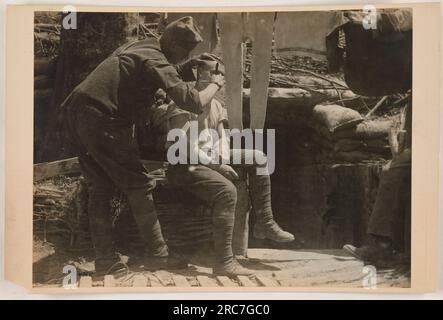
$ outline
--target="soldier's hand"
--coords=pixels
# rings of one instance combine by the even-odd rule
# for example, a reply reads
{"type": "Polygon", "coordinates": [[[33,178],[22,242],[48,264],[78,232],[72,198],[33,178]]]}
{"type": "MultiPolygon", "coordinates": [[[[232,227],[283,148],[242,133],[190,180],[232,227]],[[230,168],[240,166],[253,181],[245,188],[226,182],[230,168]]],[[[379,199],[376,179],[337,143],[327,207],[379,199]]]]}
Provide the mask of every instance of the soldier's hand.
{"type": "Polygon", "coordinates": [[[211,83],[217,84],[220,88],[224,86],[225,84],[225,79],[223,75],[221,74],[211,74],[211,83]]]}
{"type": "Polygon", "coordinates": [[[203,65],[209,62],[217,62],[216,56],[210,53],[202,53],[202,54],[192,57],[192,61],[196,64],[194,65],[199,65],[203,64],[203,65]]]}
{"type": "Polygon", "coordinates": [[[238,180],[239,178],[238,174],[235,171],[231,166],[224,164],[220,164],[216,170],[216,171],[223,175],[224,177],[231,181],[238,180]]]}
{"type": "Polygon", "coordinates": [[[215,63],[214,59],[211,58],[210,54],[204,53],[203,54],[196,56],[192,57],[191,59],[191,63],[195,66],[201,67],[205,67],[210,65],[210,63],[215,63]]]}
{"type": "Polygon", "coordinates": [[[208,53],[203,53],[203,54],[196,56],[191,59],[193,63],[193,65],[203,69],[204,70],[210,71],[214,73],[219,73],[224,74],[225,72],[224,66],[220,59],[216,56],[212,54],[208,53]]]}

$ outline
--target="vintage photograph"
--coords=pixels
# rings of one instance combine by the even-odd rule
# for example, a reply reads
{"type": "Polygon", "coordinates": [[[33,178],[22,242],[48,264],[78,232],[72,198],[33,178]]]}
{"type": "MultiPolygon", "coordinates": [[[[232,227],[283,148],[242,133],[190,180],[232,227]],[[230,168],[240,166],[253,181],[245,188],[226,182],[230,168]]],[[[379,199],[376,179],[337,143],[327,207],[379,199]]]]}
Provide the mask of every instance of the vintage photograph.
{"type": "Polygon", "coordinates": [[[411,288],[412,29],[412,8],[382,9],[368,6],[359,10],[250,12],[117,12],[35,11],[34,17],[34,161],[33,210],[33,282],[34,288],[93,287],[205,287],[209,290],[222,287],[287,288],[411,288]]]}

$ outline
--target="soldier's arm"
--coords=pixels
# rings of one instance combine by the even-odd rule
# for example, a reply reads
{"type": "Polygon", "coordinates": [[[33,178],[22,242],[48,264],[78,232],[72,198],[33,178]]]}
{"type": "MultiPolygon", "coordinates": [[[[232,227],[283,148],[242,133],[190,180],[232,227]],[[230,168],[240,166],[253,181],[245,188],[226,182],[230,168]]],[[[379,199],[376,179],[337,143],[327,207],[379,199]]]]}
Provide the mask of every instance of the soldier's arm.
{"type": "Polygon", "coordinates": [[[195,75],[193,69],[196,64],[193,59],[189,59],[183,63],[176,65],[175,64],[175,68],[180,77],[185,81],[196,81],[195,75]]]}
{"type": "Polygon", "coordinates": [[[145,61],[145,68],[147,81],[153,81],[156,86],[163,89],[171,99],[175,102],[177,106],[187,111],[199,114],[202,110],[212,99],[222,85],[213,83],[203,90],[199,92],[190,84],[184,82],[174,67],[166,61],[158,60],[145,61]]]}

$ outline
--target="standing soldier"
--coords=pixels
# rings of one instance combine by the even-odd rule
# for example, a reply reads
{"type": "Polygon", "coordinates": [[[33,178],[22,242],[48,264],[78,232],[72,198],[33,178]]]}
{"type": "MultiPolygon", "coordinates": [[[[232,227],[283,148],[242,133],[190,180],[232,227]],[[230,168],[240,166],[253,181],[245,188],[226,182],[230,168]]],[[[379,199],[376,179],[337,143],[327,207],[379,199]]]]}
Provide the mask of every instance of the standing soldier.
{"type": "Polygon", "coordinates": [[[78,153],[80,165],[87,182],[89,194],[88,210],[91,233],[96,255],[95,266],[96,274],[104,274],[111,271],[120,261],[113,248],[110,200],[115,187],[126,195],[146,249],[145,266],[155,269],[160,268],[180,268],[188,266],[184,261],[170,255],[162,234],[151,193],[156,184],[142,164],[135,132],[135,125],[147,106],[154,104],[154,94],[160,88],[183,109],[198,114],[207,106],[218,90],[224,86],[224,77],[219,74],[211,76],[211,83],[206,89],[199,92],[183,81],[193,80],[193,67],[205,62],[197,58],[187,60],[190,53],[202,39],[192,17],[183,17],[167,26],[160,40],[150,39],[130,43],[119,48],[96,68],[83,82],[79,84],[62,104],[68,139],[78,153]]]}

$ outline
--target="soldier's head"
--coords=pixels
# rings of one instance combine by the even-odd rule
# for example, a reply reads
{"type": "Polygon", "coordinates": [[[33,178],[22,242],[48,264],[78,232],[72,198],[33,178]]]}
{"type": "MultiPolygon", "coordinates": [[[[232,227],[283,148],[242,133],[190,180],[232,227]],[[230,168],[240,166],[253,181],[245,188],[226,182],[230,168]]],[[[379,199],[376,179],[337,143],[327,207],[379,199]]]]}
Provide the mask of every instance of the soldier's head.
{"type": "Polygon", "coordinates": [[[164,53],[169,62],[173,63],[173,64],[181,62],[185,60],[189,57],[190,53],[199,43],[203,41],[199,30],[191,16],[186,16],[174,21],[167,25],[160,39],[160,44],[162,52],[164,53]]]}

